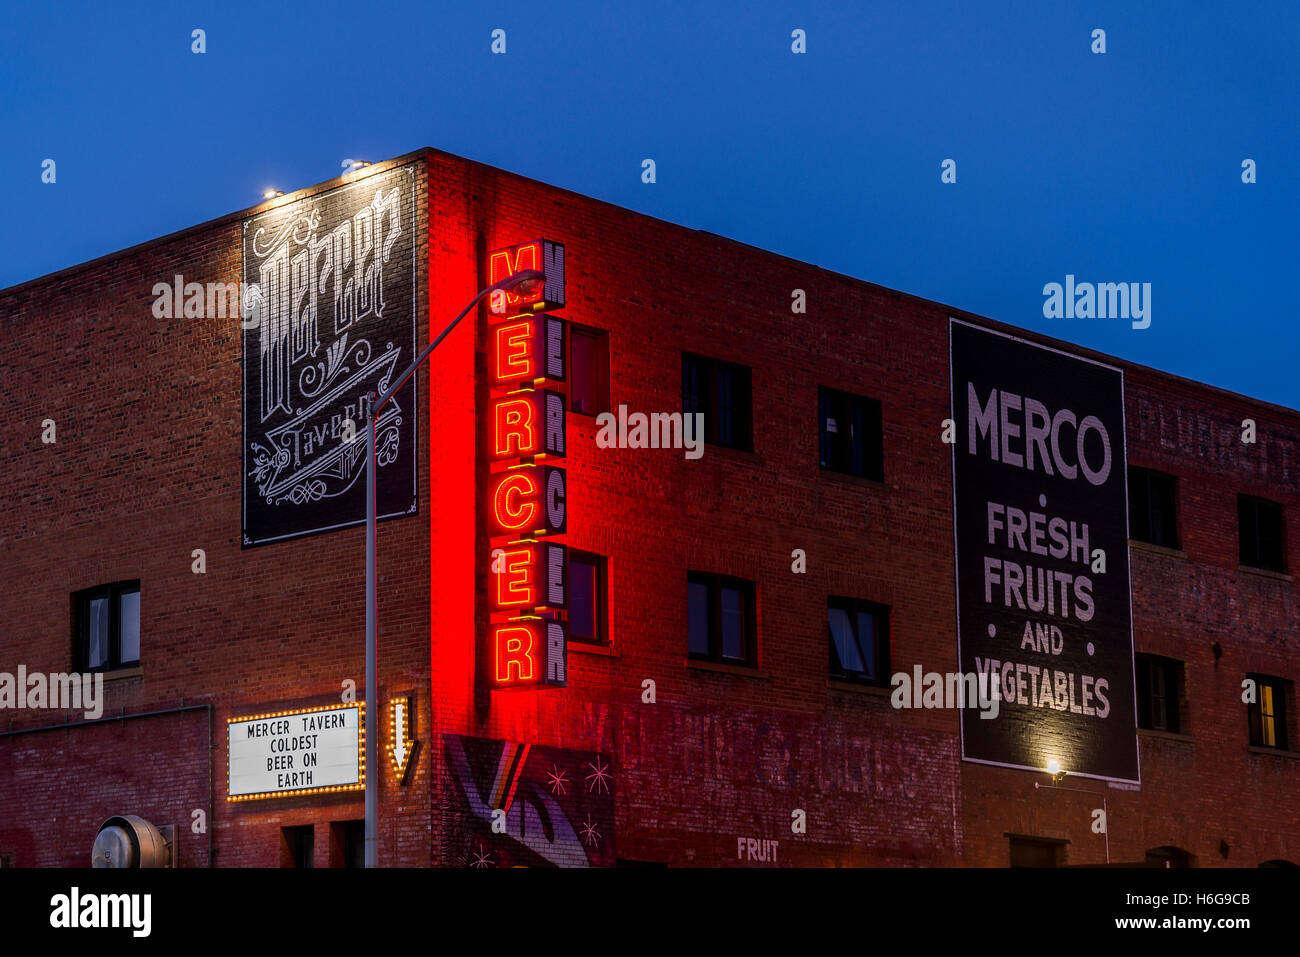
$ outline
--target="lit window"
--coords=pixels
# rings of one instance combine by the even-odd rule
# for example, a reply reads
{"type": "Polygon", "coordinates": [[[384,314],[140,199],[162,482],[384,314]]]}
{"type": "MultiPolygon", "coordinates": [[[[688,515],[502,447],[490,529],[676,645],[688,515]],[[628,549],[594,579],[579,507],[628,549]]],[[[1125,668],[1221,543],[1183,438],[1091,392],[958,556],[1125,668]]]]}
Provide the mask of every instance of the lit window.
{"type": "Polygon", "coordinates": [[[1256,690],[1256,701],[1248,704],[1250,743],[1255,746],[1287,750],[1287,739],[1286,702],[1289,683],[1282,679],[1264,675],[1253,674],[1248,677],[1254,681],[1256,690]]]}

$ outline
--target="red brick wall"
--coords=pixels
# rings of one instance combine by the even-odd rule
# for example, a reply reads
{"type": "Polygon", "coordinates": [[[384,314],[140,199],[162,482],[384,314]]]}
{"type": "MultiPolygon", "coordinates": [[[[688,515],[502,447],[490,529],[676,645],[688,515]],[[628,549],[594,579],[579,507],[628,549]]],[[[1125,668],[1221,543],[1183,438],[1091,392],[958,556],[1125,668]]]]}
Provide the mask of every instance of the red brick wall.
{"type": "MultiPolygon", "coordinates": [[[[569,545],[609,557],[609,655],[571,648],[568,690],[485,693],[476,687],[476,642],[485,629],[487,543],[481,524],[483,316],[472,316],[443,343],[420,382],[421,480],[429,482],[419,518],[380,525],[382,691],[416,690],[419,755],[406,787],[381,784],[383,863],[441,863],[436,811],[446,800],[439,734],[454,733],[605,752],[614,757],[618,857],[690,865],[736,865],[738,840],[778,841],[775,864],[1007,864],[1007,832],[1066,838],[1069,863],[1103,861],[1104,841],[1089,830],[1092,796],[1033,789],[1045,776],[962,763],[955,713],[893,710],[885,695],[827,686],[826,595],[860,596],[892,606],[892,670],[956,670],[950,458],[939,432],[948,413],[947,309],[438,153],[429,153],[427,340],[483,285],[485,251],[542,235],[566,244],[569,320],[610,330],[611,401],[645,413],[679,410],[682,349],[753,367],[754,452],[709,448],[698,462],[672,450],[598,450],[593,419],[569,413],[569,545]],[[705,670],[685,663],[685,574],[691,568],[758,582],[760,666],[753,672],[705,670]],[[886,453],[883,484],[825,475],[817,468],[816,389],[821,384],[882,399],[886,453]],[[808,315],[790,314],[791,290],[806,290],[808,315]],[[792,550],[806,550],[807,574],[791,573],[792,550]],[[793,810],[807,812],[807,834],[791,832],[793,810]],[[644,680],[656,682],[657,703],[642,703],[644,680]]],[[[110,684],[108,712],[213,702],[216,863],[277,865],[280,827],[315,822],[318,864],[328,858],[328,822],[361,817],[361,796],[227,804],[224,795],[226,718],[255,711],[335,701],[345,677],[363,687],[363,533],[360,528],[244,551],[239,548],[239,326],[151,318],[152,284],[179,272],[197,281],[240,279],[237,217],[47,282],[0,293],[7,366],[0,395],[18,413],[0,424],[13,463],[4,481],[8,516],[0,571],[24,586],[0,596],[0,667],[69,668],[68,594],[99,582],[138,577],[144,582],[145,673],[110,684]],[[58,445],[40,444],[40,421],[58,421],[58,445]],[[208,575],[189,572],[194,547],[207,549],[208,575]]],[[[1277,857],[1300,861],[1297,760],[1248,752],[1240,682],[1248,670],[1295,677],[1295,584],[1237,569],[1235,493],[1258,492],[1287,505],[1289,557],[1300,562],[1295,495],[1300,416],[1135,367],[1126,367],[1130,461],[1179,474],[1184,557],[1132,548],[1136,648],[1186,661],[1190,740],[1142,735],[1142,791],[1066,779],[1065,785],[1107,793],[1112,861],[1139,861],[1147,848],[1175,844],[1204,862],[1246,864],[1277,857]],[[1258,420],[1259,445],[1234,443],[1244,417],[1258,420]]],[[[95,811],[50,822],[45,803],[64,786],[19,784],[18,758],[37,739],[111,734],[107,727],[0,739],[0,853],[40,827],[84,859],[95,811]]],[[[79,792],[88,810],[136,796],[91,774],[79,792]]],[[[190,740],[179,732],[163,745],[168,769],[194,761],[190,740]]],[[[160,760],[130,740],[122,747],[129,766],[160,760]]],[[[182,824],[181,795],[150,807],[182,824]]]]}
{"type": "MultiPolygon", "coordinates": [[[[0,376],[0,397],[13,412],[0,422],[0,444],[10,458],[3,485],[6,510],[0,565],[8,581],[22,583],[0,595],[0,670],[71,670],[70,593],[105,582],[141,580],[142,670],[137,676],[105,683],[105,714],[129,714],[182,704],[211,703],[214,708],[214,847],[218,865],[279,864],[279,827],[316,822],[319,862],[325,860],[327,822],[361,818],[361,795],[231,804],[225,798],[227,718],[337,700],[347,678],[364,694],[364,529],[358,528],[245,550],[240,548],[241,456],[240,321],[154,318],[152,286],[179,273],[189,282],[240,282],[240,228],[238,215],[40,283],[0,293],[0,326],[5,337],[5,375],[0,376]],[[57,444],[41,443],[41,422],[50,417],[57,423],[57,444]],[[206,550],[206,575],[190,570],[196,547],[206,550]]],[[[381,691],[416,690],[428,721],[428,525],[417,516],[379,525],[381,691]]],[[[0,739],[0,802],[6,822],[20,833],[41,829],[74,860],[87,862],[100,807],[131,814],[138,794],[119,785],[117,775],[88,775],[82,787],[64,783],[74,745],[39,782],[19,774],[18,752],[59,733],[0,739]],[[50,818],[47,808],[58,801],[85,804],[86,813],[50,818]]],[[[427,864],[431,814],[428,765],[422,762],[399,791],[386,777],[382,783],[384,863],[427,864]]],[[[117,763],[154,782],[152,767],[187,768],[197,759],[188,736],[165,734],[141,744],[123,744],[117,763]]],[[[0,713],[0,729],[65,720],[61,713],[0,713]]],[[[189,822],[194,796],[180,802],[150,803],[162,819],[189,822]]],[[[74,729],[73,740],[103,736],[98,730],[74,729]]],[[[427,462],[428,438],[421,424],[421,456],[427,462]]]]}
{"type": "MultiPolygon", "coordinates": [[[[570,545],[609,556],[611,657],[571,652],[570,688],[565,692],[495,693],[470,717],[471,683],[459,672],[439,678],[440,648],[463,647],[468,608],[461,594],[455,631],[434,630],[435,690],[454,731],[608,751],[618,757],[620,856],[719,865],[735,860],[734,836],[778,839],[782,863],[1008,863],[1007,832],[1068,838],[1067,862],[1102,862],[1105,842],[1090,830],[1094,797],[1034,790],[1032,774],[961,763],[954,714],[895,710],[881,697],[827,688],[824,619],[827,594],[856,595],[893,606],[893,669],[955,669],[950,463],[939,433],[948,409],[946,334],[949,309],[437,154],[432,159],[435,288],[450,283],[463,301],[480,265],[465,254],[544,235],[566,245],[569,320],[611,330],[611,402],[644,412],[677,410],[681,350],[737,361],[754,368],[754,453],[710,448],[699,462],[662,450],[597,450],[592,419],[569,415],[570,545]],[[756,674],[702,672],[684,664],[685,570],[733,574],[759,582],[760,666],[756,674]],[[816,464],[816,388],[819,384],[875,396],[885,404],[885,485],[821,475],[816,464]],[[808,811],[808,835],[790,833],[790,810],[808,811]],[[808,293],[807,317],[790,314],[791,290],[808,293]],[[807,550],[808,574],[790,573],[793,548],[807,550]],[[640,703],[644,678],[657,682],[657,704],[640,703]]],[[[1186,661],[1192,741],[1142,736],[1144,788],[1138,793],[1067,778],[1063,786],[1107,792],[1112,861],[1141,861],[1147,849],[1172,844],[1213,865],[1226,839],[1231,865],[1300,856],[1294,758],[1248,753],[1239,683],[1248,669],[1294,678],[1294,584],[1237,570],[1235,492],[1264,494],[1288,506],[1290,555],[1296,556],[1296,415],[1147,370],[1127,366],[1130,460],[1180,475],[1185,558],[1132,549],[1136,648],[1186,661]],[[1216,419],[1216,445],[1188,425],[1164,442],[1143,420],[1153,406],[1216,419]],[[1240,445],[1240,420],[1258,419],[1260,443],[1240,445]],[[1216,670],[1208,648],[1216,639],[1227,649],[1216,670]]],[[[462,430],[482,439],[478,423],[462,390],[462,430]]],[[[486,580],[479,560],[477,630],[482,634],[486,580]]],[[[467,532],[454,544],[470,562],[467,532]]],[[[464,387],[467,355],[453,371],[464,387]]],[[[481,324],[476,362],[484,362],[481,324]]]]}

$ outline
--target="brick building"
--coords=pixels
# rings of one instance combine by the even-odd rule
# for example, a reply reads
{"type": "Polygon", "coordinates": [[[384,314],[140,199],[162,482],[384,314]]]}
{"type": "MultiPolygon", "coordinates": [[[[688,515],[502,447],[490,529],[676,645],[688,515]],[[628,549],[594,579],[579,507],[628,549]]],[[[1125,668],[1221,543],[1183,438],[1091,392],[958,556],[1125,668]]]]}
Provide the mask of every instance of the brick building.
{"type": "MultiPolygon", "coordinates": [[[[0,856],[16,866],[84,866],[99,824],[120,813],[169,827],[181,867],[355,863],[362,807],[355,708],[364,695],[364,550],[357,446],[348,440],[361,396],[393,375],[494,277],[492,251],[509,249],[506,272],[525,267],[517,244],[541,238],[561,245],[564,377],[565,445],[567,528],[537,541],[566,544],[564,612],[541,610],[531,621],[567,623],[562,687],[504,688],[529,666],[500,655],[490,506],[503,468],[492,469],[502,353],[494,304],[470,313],[380,420],[379,661],[384,747],[378,773],[382,865],[616,864],[786,866],[1300,862],[1300,767],[1295,720],[1297,486],[1298,413],[1101,355],[441,153],[423,150],[2,292],[5,517],[0,672],[104,674],[102,713],[0,702],[0,856]],[[958,672],[954,454],[968,438],[948,357],[954,319],[1122,371],[1122,427],[1106,448],[1129,492],[1128,515],[1108,519],[1130,578],[1133,650],[1108,688],[1121,726],[1105,740],[1140,751],[1140,775],[1096,774],[1070,762],[1071,730],[1061,733],[1063,780],[1018,760],[976,762],[958,709],[893,707],[890,674],[958,672]],[[677,448],[601,447],[597,415],[623,406],[632,412],[703,412],[707,440],[698,459],[677,448]],[[215,305],[208,284],[257,286],[215,305]],[[393,703],[409,703],[410,734],[394,732],[393,703]],[[308,722],[331,713],[348,716],[326,734],[308,722]]],[[[1008,746],[1038,748],[1076,714],[1073,670],[1062,705],[1018,710],[1008,746]]],[[[1126,657],[1128,636],[1118,627],[1103,636],[1126,657]]]]}

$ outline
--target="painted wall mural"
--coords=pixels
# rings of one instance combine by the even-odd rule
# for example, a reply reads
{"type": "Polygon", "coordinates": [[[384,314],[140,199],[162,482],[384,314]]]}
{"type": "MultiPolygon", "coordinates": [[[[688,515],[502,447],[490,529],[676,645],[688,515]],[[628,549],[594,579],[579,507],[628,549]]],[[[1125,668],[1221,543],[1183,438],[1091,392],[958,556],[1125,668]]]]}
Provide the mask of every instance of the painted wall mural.
{"type": "Polygon", "coordinates": [[[443,735],[447,779],[443,812],[444,860],[448,865],[473,868],[527,866],[585,867],[614,865],[614,779],[611,760],[605,754],[454,735],[443,735]]]}
{"type": "MultiPolygon", "coordinates": [[[[365,394],[384,389],[417,355],[416,167],[410,164],[254,216],[243,223],[243,278],[246,290],[243,315],[243,546],[249,547],[364,522],[366,441],[362,404],[365,394]]],[[[383,409],[377,423],[378,511],[381,518],[417,513],[418,505],[415,382],[413,377],[383,409]]]]}

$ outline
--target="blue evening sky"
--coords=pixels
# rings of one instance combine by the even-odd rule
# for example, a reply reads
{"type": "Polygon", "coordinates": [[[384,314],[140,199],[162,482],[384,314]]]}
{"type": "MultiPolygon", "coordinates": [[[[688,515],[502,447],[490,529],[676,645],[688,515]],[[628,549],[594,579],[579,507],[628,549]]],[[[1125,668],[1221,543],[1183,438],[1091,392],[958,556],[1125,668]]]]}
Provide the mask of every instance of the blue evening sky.
{"type": "Polygon", "coordinates": [[[1260,398],[1300,408],[1295,302],[1300,169],[1300,4],[1292,2],[879,2],[624,3],[222,2],[198,3],[10,3],[0,15],[0,169],[9,212],[0,261],[1,288],[254,204],[269,185],[288,191],[334,177],[346,156],[380,160],[428,145],[660,217],[1260,398]],[[1152,283],[1152,326],[1139,332],[1122,320],[1044,319],[1042,287],[1069,274],[1081,281],[1152,283]],[[508,32],[505,56],[489,52],[494,28],[508,32]],[[957,184],[940,183],[940,163],[957,160],[957,184]],[[641,183],[641,160],[657,161],[657,184],[641,183]],[[794,28],[807,31],[807,54],[790,52],[794,28]],[[194,28],[206,30],[207,53],[189,52],[194,28]],[[1258,183],[1242,184],[1241,162],[1256,160],[1258,183]],[[40,182],[45,157],[57,161],[57,183],[40,182]],[[1106,54],[1089,52],[1095,28],[1106,30],[1106,54]]]}

